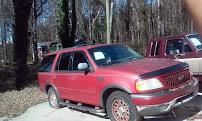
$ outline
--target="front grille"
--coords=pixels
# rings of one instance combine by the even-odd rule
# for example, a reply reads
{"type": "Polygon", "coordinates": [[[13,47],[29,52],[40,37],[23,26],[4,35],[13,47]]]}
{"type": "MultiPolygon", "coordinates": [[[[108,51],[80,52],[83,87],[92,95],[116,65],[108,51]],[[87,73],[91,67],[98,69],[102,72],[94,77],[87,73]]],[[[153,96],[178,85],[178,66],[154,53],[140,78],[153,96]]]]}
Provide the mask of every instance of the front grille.
{"type": "Polygon", "coordinates": [[[190,74],[188,69],[186,70],[184,70],[173,74],[167,75],[166,74],[163,78],[166,82],[169,87],[174,87],[188,81],[189,79],[190,81],[190,74]]]}

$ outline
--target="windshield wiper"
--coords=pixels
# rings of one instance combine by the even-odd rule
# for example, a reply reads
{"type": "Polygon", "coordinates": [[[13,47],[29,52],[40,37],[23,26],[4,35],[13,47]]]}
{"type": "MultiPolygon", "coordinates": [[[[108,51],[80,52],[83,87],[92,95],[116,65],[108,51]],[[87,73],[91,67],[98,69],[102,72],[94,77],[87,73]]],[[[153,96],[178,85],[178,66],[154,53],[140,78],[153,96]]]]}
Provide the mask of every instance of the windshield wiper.
{"type": "Polygon", "coordinates": [[[125,60],[116,60],[112,61],[107,61],[101,65],[110,65],[120,63],[124,61],[125,60]]]}
{"type": "Polygon", "coordinates": [[[139,58],[133,57],[129,57],[131,58],[129,58],[125,59],[130,61],[131,60],[137,60],[139,58]]]}

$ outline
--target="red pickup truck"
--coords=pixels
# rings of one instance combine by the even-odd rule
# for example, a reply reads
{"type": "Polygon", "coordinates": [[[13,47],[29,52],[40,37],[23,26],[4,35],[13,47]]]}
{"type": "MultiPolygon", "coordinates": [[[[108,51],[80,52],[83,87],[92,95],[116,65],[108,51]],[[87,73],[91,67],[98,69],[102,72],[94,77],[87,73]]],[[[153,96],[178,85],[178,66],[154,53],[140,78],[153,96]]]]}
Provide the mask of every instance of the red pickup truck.
{"type": "Polygon", "coordinates": [[[113,121],[140,121],[142,116],[152,116],[166,113],[171,111],[173,108],[189,101],[196,97],[198,92],[198,80],[191,76],[187,63],[176,61],[169,59],[144,58],[139,54],[127,46],[120,44],[102,44],[100,45],[90,45],[60,50],[52,52],[46,55],[41,64],[38,75],[38,78],[41,90],[48,94],[48,100],[51,107],[58,108],[65,106],[71,107],[80,110],[88,111],[97,113],[98,112],[108,113],[109,118],[113,121]]]}
{"type": "Polygon", "coordinates": [[[172,36],[168,36],[152,39],[149,40],[146,47],[146,57],[153,58],[166,58],[175,59],[179,61],[185,62],[189,64],[191,74],[198,78],[200,82],[201,80],[202,82],[202,40],[198,33],[193,33],[189,34],[185,33],[183,34],[172,36]]]}

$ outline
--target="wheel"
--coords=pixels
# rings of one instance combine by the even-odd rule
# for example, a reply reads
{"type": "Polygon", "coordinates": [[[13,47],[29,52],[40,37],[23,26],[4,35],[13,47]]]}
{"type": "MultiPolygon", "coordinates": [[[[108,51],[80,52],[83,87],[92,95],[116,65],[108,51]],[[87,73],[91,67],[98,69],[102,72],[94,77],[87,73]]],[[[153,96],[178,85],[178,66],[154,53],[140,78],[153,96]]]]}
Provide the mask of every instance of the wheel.
{"type": "Polygon", "coordinates": [[[112,93],[108,98],[106,103],[106,107],[107,113],[109,117],[111,120],[112,121],[141,121],[142,117],[138,114],[137,108],[135,106],[132,102],[129,95],[128,94],[121,91],[116,91],[112,93]]]}
{"type": "Polygon", "coordinates": [[[51,86],[48,90],[48,99],[49,105],[53,108],[54,108],[58,109],[62,107],[61,103],[60,105],[61,99],[59,99],[59,97],[54,88],[52,87],[51,86]]]}

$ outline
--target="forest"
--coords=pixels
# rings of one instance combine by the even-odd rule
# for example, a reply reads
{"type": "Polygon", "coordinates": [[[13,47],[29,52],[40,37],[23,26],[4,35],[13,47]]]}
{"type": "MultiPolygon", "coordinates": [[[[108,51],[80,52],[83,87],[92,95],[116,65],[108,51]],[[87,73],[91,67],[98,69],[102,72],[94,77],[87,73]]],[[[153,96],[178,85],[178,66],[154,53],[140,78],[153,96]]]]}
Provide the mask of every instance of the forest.
{"type": "MultiPolygon", "coordinates": [[[[37,76],[30,72],[34,71],[35,73],[39,62],[37,48],[38,43],[51,42],[57,42],[61,43],[62,47],[65,48],[74,46],[74,41],[78,39],[91,43],[123,43],[132,47],[141,54],[144,54],[144,51],[147,40],[152,38],[189,32],[194,32],[195,30],[193,22],[188,12],[186,11],[185,6],[182,0],[0,0],[0,73],[0,77],[2,80],[8,77],[12,77],[13,81],[13,85],[11,86],[19,90],[24,88],[27,82],[29,82],[31,77],[35,78],[37,76]],[[7,72],[4,70],[9,70],[14,73],[7,72]]],[[[0,88],[11,88],[6,86],[1,83],[0,88]]]]}

